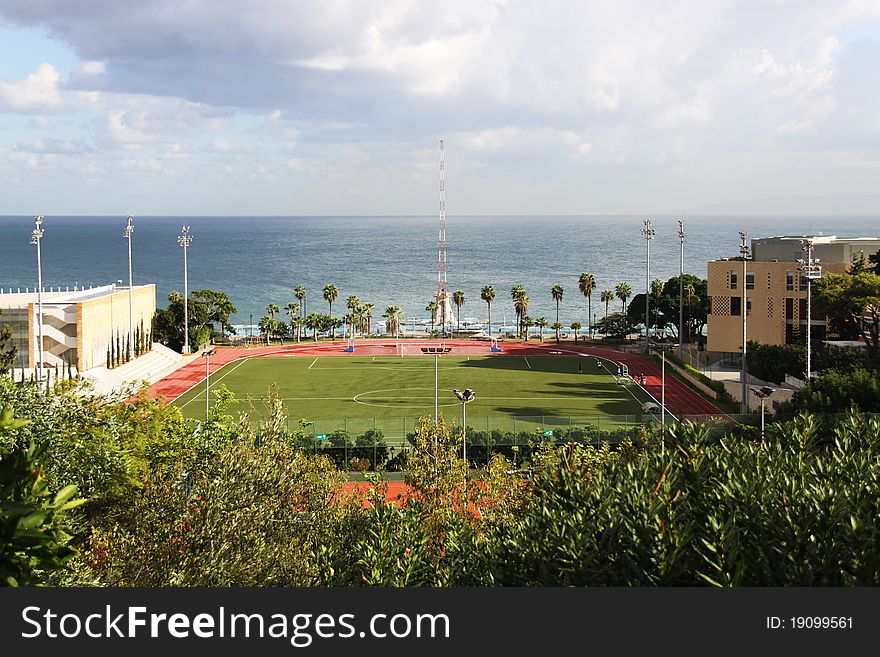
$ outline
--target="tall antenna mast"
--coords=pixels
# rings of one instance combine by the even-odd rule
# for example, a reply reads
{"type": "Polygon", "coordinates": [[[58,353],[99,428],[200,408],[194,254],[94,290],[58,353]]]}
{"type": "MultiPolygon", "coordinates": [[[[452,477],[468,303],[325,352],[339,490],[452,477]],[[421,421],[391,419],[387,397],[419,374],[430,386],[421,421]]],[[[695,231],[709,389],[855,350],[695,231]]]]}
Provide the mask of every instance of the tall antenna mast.
{"type": "Polygon", "coordinates": [[[445,185],[445,174],[444,141],[440,140],[440,147],[439,176],[439,218],[440,222],[439,227],[438,252],[438,293],[448,293],[447,280],[447,254],[446,231],[445,185]]]}
{"type": "Polygon", "coordinates": [[[451,320],[452,313],[447,284],[447,252],[446,229],[445,182],[444,140],[440,140],[439,178],[439,220],[438,257],[437,265],[438,281],[435,297],[438,305],[438,312],[442,328],[441,331],[445,334],[447,322],[451,320]]]}

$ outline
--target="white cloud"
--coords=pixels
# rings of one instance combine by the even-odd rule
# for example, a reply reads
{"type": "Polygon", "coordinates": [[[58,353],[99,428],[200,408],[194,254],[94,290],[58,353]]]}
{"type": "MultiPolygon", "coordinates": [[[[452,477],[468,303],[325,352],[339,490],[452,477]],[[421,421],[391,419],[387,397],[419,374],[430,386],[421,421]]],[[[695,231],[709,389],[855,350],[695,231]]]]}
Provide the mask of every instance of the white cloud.
{"type": "Polygon", "coordinates": [[[39,65],[35,71],[22,80],[11,82],[0,78],[0,111],[5,111],[23,113],[43,113],[61,110],[63,105],[59,89],[61,76],[54,66],[48,63],[44,63],[39,65]]]}

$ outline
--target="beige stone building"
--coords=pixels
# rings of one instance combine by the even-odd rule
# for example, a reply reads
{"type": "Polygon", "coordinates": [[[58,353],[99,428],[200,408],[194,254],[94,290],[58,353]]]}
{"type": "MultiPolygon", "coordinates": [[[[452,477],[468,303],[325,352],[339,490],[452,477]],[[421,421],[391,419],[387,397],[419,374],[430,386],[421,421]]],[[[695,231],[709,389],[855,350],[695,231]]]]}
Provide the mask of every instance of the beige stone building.
{"type": "MultiPolygon", "coordinates": [[[[82,372],[105,365],[108,347],[119,338],[123,347],[130,328],[129,289],[114,284],[85,289],[65,289],[49,288],[43,291],[43,367],[52,368],[69,363],[82,372]]],[[[0,325],[12,325],[13,338],[18,349],[15,367],[35,368],[39,355],[38,296],[36,290],[0,291],[0,325]]],[[[155,284],[134,286],[131,297],[131,324],[137,332],[143,329],[148,349],[150,344],[149,335],[156,308],[155,284]]]]}
{"type": "MultiPolygon", "coordinates": [[[[746,292],[747,339],[777,345],[803,341],[806,329],[807,280],[800,271],[797,260],[805,257],[800,241],[811,239],[814,245],[814,254],[823,273],[844,273],[859,256],[867,257],[880,249],[880,237],[840,238],[833,236],[781,236],[751,240],[753,258],[746,263],[746,277],[743,281],[743,263],[740,257],[717,260],[708,262],[708,294],[712,300],[707,325],[707,351],[740,354],[742,346],[743,284],[746,292]]],[[[818,314],[813,303],[810,324],[812,340],[825,339],[825,318],[818,314]]]]}

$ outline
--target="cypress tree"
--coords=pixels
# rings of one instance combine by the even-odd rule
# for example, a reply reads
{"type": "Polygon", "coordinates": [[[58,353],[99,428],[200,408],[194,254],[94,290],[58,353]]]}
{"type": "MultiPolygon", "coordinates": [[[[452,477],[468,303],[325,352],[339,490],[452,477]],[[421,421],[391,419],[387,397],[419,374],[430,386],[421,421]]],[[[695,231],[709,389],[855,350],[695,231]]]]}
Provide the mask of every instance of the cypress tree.
{"type": "Polygon", "coordinates": [[[116,334],[115,348],[116,346],[116,365],[120,365],[122,361],[122,354],[120,337],[118,331],[116,334]]]}
{"type": "Polygon", "coordinates": [[[106,364],[107,366],[107,370],[112,369],[112,363],[111,348],[108,344],[107,351],[107,360],[106,364]]]}
{"type": "Polygon", "coordinates": [[[131,361],[131,341],[130,336],[126,336],[125,343],[125,362],[131,361]]]}

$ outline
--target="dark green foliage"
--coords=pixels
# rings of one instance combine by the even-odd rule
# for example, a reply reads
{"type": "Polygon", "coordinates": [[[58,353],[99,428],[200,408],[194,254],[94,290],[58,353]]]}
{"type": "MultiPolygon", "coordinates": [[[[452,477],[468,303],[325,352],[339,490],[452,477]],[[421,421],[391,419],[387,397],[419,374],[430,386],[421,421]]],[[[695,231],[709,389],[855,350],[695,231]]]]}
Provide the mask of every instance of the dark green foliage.
{"type": "MultiPolygon", "coordinates": [[[[3,324],[0,328],[0,375],[11,373],[17,352],[17,348],[13,342],[12,327],[3,324]]],[[[0,315],[2,315],[2,310],[0,310],[0,315]]]]}
{"type": "Polygon", "coordinates": [[[64,522],[65,513],[83,503],[82,499],[72,500],[78,488],[72,485],[64,486],[53,496],[37,464],[44,450],[32,444],[27,446],[15,436],[28,422],[13,419],[11,406],[3,406],[0,412],[0,586],[32,586],[41,584],[46,573],[63,569],[76,552],[67,545],[71,537],[64,522]]]}
{"type": "Polygon", "coordinates": [[[269,440],[257,445],[240,441],[226,445],[208,463],[193,471],[175,470],[165,477],[150,477],[122,512],[119,522],[93,532],[80,565],[90,576],[112,585],[163,586],[302,586],[318,583],[318,562],[325,547],[358,533],[349,526],[357,519],[346,512],[347,506],[340,501],[344,478],[327,459],[302,453],[283,441],[269,440]]]}
{"type": "Polygon", "coordinates": [[[860,368],[847,370],[828,370],[819,378],[811,381],[794,395],[790,401],[780,405],[779,413],[811,412],[816,413],[840,413],[849,408],[854,407],[864,412],[880,413],[880,378],[877,371],[860,368]]]}
{"type": "Polygon", "coordinates": [[[495,584],[602,586],[665,585],[759,586],[872,585],[880,584],[880,490],[878,472],[880,420],[851,416],[823,432],[808,416],[776,428],[776,438],[767,445],[725,439],[713,444],[705,430],[694,425],[673,428],[666,448],[580,468],[561,461],[536,476],[531,503],[500,529],[492,562],[495,584]]]}
{"type": "Polygon", "coordinates": [[[634,330],[634,325],[631,319],[625,313],[619,312],[611,313],[601,319],[595,323],[594,329],[598,332],[610,337],[618,338],[622,338],[634,330]]]}
{"type": "Polygon", "coordinates": [[[755,341],[748,341],[748,358],[747,362],[749,373],[762,380],[778,383],[784,383],[786,374],[805,380],[806,354],[806,348],[802,345],[764,345],[755,341]]]}
{"type": "MultiPolygon", "coordinates": [[[[153,322],[153,336],[156,341],[178,351],[182,351],[184,338],[184,300],[178,292],[170,292],[169,297],[169,304],[167,309],[157,309],[153,322]]],[[[208,325],[210,308],[209,303],[202,299],[191,296],[187,305],[190,345],[193,351],[210,340],[211,330],[208,325]]]]}

